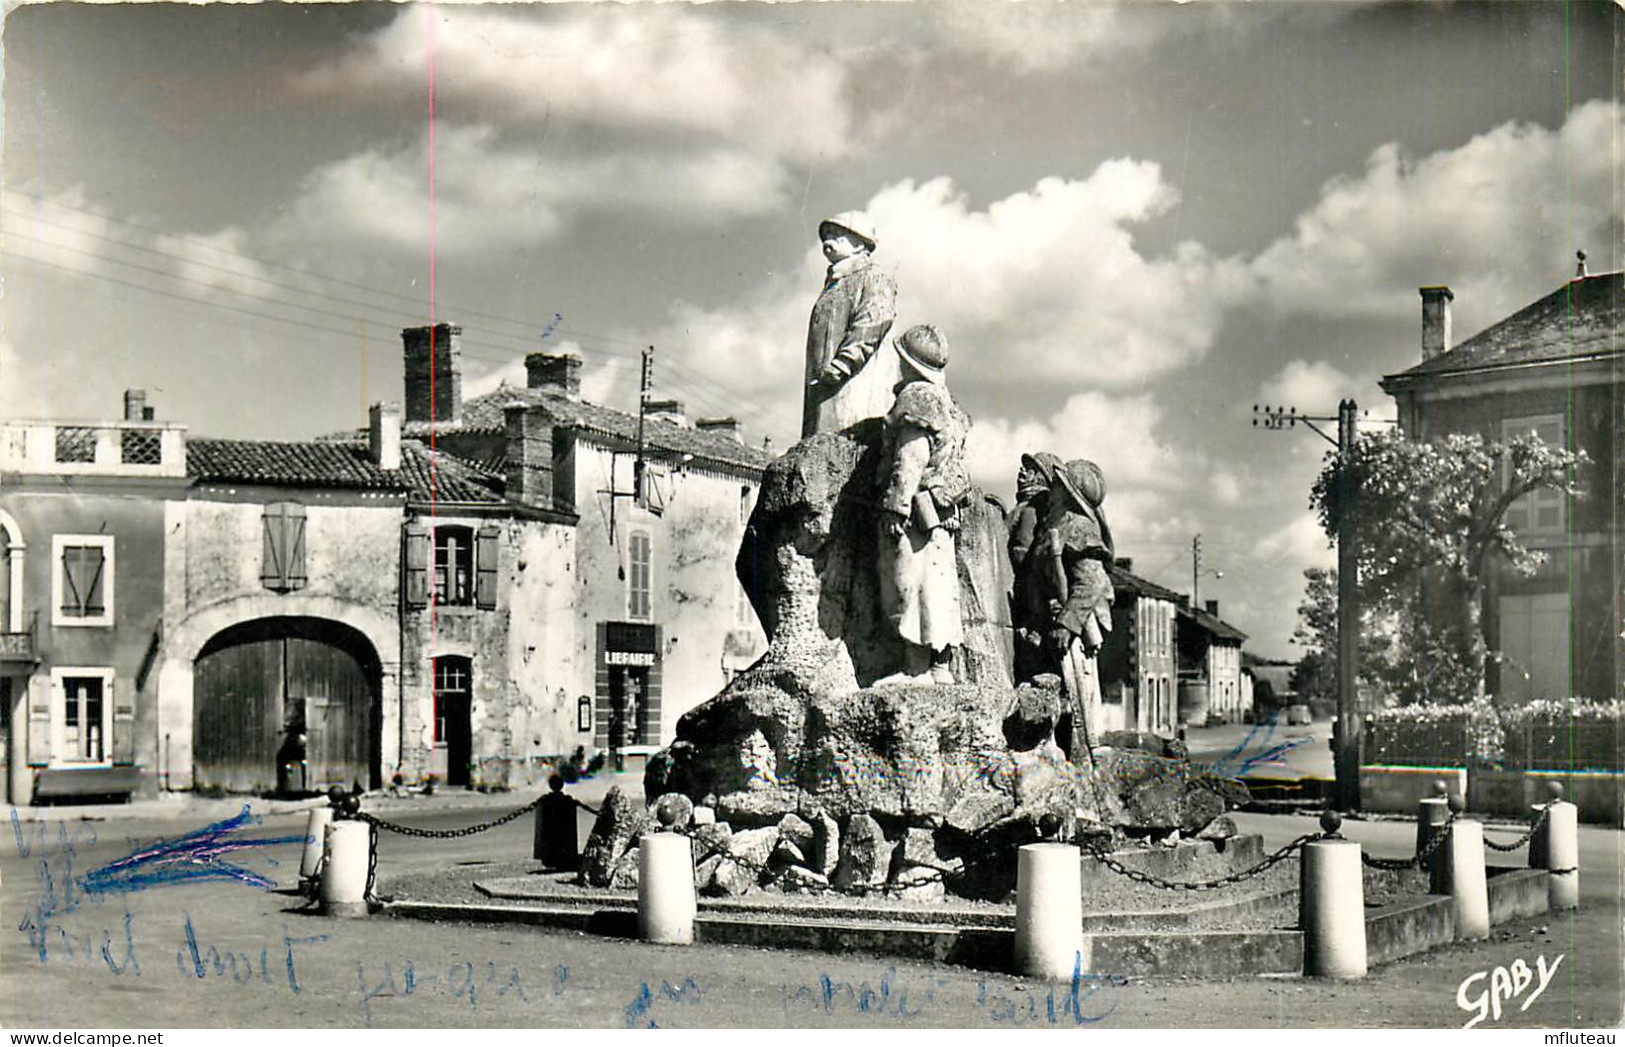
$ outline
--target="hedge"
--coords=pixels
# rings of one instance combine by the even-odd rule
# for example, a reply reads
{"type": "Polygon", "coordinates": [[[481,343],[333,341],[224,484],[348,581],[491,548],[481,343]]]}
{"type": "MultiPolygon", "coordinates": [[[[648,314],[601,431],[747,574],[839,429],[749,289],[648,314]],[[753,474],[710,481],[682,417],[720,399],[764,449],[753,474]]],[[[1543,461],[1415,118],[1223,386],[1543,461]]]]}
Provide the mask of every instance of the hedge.
{"type": "Polygon", "coordinates": [[[1413,705],[1381,710],[1367,717],[1364,762],[1413,766],[1498,765],[1506,769],[1537,770],[1625,770],[1625,702],[1576,699],[1544,700],[1503,708],[1487,702],[1470,705],[1413,705]]]}

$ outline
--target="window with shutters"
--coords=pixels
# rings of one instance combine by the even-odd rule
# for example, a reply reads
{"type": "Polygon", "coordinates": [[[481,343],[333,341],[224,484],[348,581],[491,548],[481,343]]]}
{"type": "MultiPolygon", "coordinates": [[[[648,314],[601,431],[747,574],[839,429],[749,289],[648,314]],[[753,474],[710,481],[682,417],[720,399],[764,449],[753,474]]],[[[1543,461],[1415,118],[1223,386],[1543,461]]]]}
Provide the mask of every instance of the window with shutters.
{"type": "Polygon", "coordinates": [[[115,538],[110,535],[55,535],[53,539],[53,592],[52,623],[57,626],[110,627],[114,622],[114,582],[115,538]]]}
{"type": "Polygon", "coordinates": [[[304,506],[293,501],[267,504],[262,519],[262,583],[268,589],[278,592],[288,592],[302,589],[306,583],[306,519],[304,506]]]}
{"type": "MultiPolygon", "coordinates": [[[[1503,519],[1506,525],[1520,536],[1563,532],[1566,520],[1566,496],[1560,491],[1541,489],[1524,496],[1509,506],[1503,519]]],[[[1565,446],[1564,416],[1555,414],[1503,420],[1503,440],[1509,440],[1518,436],[1533,435],[1549,446],[1560,448],[1565,446]]],[[[1503,483],[1510,482],[1511,463],[1509,455],[1502,462],[1503,483]]]]}
{"type": "Polygon", "coordinates": [[[113,727],[113,671],[109,668],[59,667],[52,670],[52,709],[50,762],[56,764],[108,763],[112,752],[111,735],[113,727]]]}
{"type": "Polygon", "coordinates": [[[434,530],[434,567],[433,600],[438,605],[468,606],[474,602],[474,572],[475,554],[472,529],[464,526],[437,525],[434,530]]]}
{"type": "Polygon", "coordinates": [[[651,598],[652,590],[652,540],[647,532],[633,531],[628,540],[628,617],[635,620],[649,620],[652,614],[651,598]]]}

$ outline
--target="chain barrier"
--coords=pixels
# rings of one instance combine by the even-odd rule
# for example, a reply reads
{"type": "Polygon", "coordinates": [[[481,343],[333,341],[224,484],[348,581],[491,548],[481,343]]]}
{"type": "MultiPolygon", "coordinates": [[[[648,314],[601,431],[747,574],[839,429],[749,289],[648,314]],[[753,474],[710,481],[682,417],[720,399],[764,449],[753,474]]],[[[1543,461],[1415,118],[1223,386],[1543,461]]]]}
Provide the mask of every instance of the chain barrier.
{"type": "Polygon", "coordinates": [[[1485,837],[1484,842],[1489,849],[1503,853],[1508,853],[1516,850],[1528,843],[1546,820],[1552,807],[1557,801],[1550,801],[1541,807],[1539,813],[1526,832],[1515,841],[1508,843],[1500,843],[1485,837]]]}
{"type": "Polygon", "coordinates": [[[1266,857],[1255,866],[1221,877],[1204,881],[1180,881],[1170,880],[1127,866],[1097,845],[1087,846],[1084,851],[1107,868],[1133,881],[1165,890],[1206,891],[1239,884],[1262,874],[1308,844],[1324,837],[1322,833],[1310,833],[1299,837],[1266,857]]]}
{"type": "Polygon", "coordinates": [[[539,797],[534,801],[490,821],[456,829],[444,830],[433,830],[393,823],[366,812],[358,812],[353,815],[354,819],[366,822],[374,827],[375,832],[380,829],[408,837],[439,839],[463,838],[507,824],[531,812],[540,805],[545,797],[539,797]]]}
{"type": "Polygon", "coordinates": [[[1452,811],[1446,821],[1441,825],[1421,851],[1411,859],[1382,859],[1366,854],[1362,849],[1361,858],[1363,863],[1370,868],[1389,871],[1404,871],[1412,869],[1427,868],[1433,857],[1447,838],[1458,816],[1458,812],[1452,811]]]}

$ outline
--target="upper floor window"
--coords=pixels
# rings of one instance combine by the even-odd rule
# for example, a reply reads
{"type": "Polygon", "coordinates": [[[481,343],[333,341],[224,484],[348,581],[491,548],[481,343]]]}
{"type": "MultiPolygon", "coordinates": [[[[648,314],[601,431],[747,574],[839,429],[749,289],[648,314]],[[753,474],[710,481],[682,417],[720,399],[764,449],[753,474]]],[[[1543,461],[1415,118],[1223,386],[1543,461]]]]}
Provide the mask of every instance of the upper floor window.
{"type": "MultiPolygon", "coordinates": [[[[1540,489],[1522,497],[1509,506],[1504,517],[1504,523],[1520,536],[1563,531],[1566,522],[1565,495],[1560,490],[1540,489]]],[[[1533,435],[1549,446],[1560,448],[1565,446],[1564,416],[1555,414],[1511,419],[1503,421],[1503,440],[1510,440],[1517,436],[1533,435]]],[[[1511,464],[1509,457],[1503,461],[1503,482],[1510,482],[1511,464]]]]}
{"type": "Polygon", "coordinates": [[[271,591],[286,592],[302,589],[307,581],[305,542],[306,528],[305,506],[294,502],[268,503],[262,517],[262,584],[271,591]]]}
{"type": "Polygon", "coordinates": [[[109,626],[113,625],[115,538],[110,535],[55,535],[53,541],[53,626],[109,626]]]}
{"type": "Polygon", "coordinates": [[[474,603],[474,576],[475,554],[472,529],[464,526],[437,526],[434,531],[434,602],[441,605],[468,605],[474,603]]]}
{"type": "Polygon", "coordinates": [[[651,599],[652,589],[652,540],[648,533],[641,531],[633,531],[628,540],[628,617],[637,620],[648,620],[652,613],[651,599]]]}
{"type": "Polygon", "coordinates": [[[403,602],[408,609],[422,608],[432,601],[439,606],[476,605],[483,609],[494,609],[497,605],[501,527],[489,525],[476,529],[460,524],[434,524],[433,529],[422,519],[408,520],[404,529],[403,582],[403,602]]]}

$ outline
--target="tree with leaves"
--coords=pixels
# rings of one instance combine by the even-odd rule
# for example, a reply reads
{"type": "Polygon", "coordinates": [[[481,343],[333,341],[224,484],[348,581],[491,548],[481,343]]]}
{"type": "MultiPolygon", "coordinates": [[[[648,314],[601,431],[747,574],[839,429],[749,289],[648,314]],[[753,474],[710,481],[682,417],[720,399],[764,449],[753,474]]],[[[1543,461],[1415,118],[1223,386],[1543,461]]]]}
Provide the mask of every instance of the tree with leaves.
{"type": "Polygon", "coordinates": [[[1546,556],[1528,548],[1505,522],[1506,510],[1519,499],[1543,488],[1579,496],[1578,472],[1589,460],[1585,454],[1547,445],[1531,434],[1502,443],[1457,433],[1424,443],[1390,431],[1359,436],[1346,459],[1330,454],[1311,492],[1311,505],[1328,536],[1335,536],[1341,515],[1349,512],[1356,541],[1359,588],[1363,605],[1397,617],[1406,634],[1404,670],[1420,681],[1433,667],[1420,660],[1445,658],[1455,663],[1457,681],[1432,681],[1442,692],[1468,688],[1471,694],[1434,693],[1437,699],[1462,700],[1482,695],[1487,648],[1482,627],[1484,581],[1497,557],[1520,575],[1531,576],[1546,556]],[[1446,609],[1442,616],[1428,613],[1437,605],[1446,609]],[[1342,491],[1353,492],[1348,505],[1343,504],[1342,491]]]}

